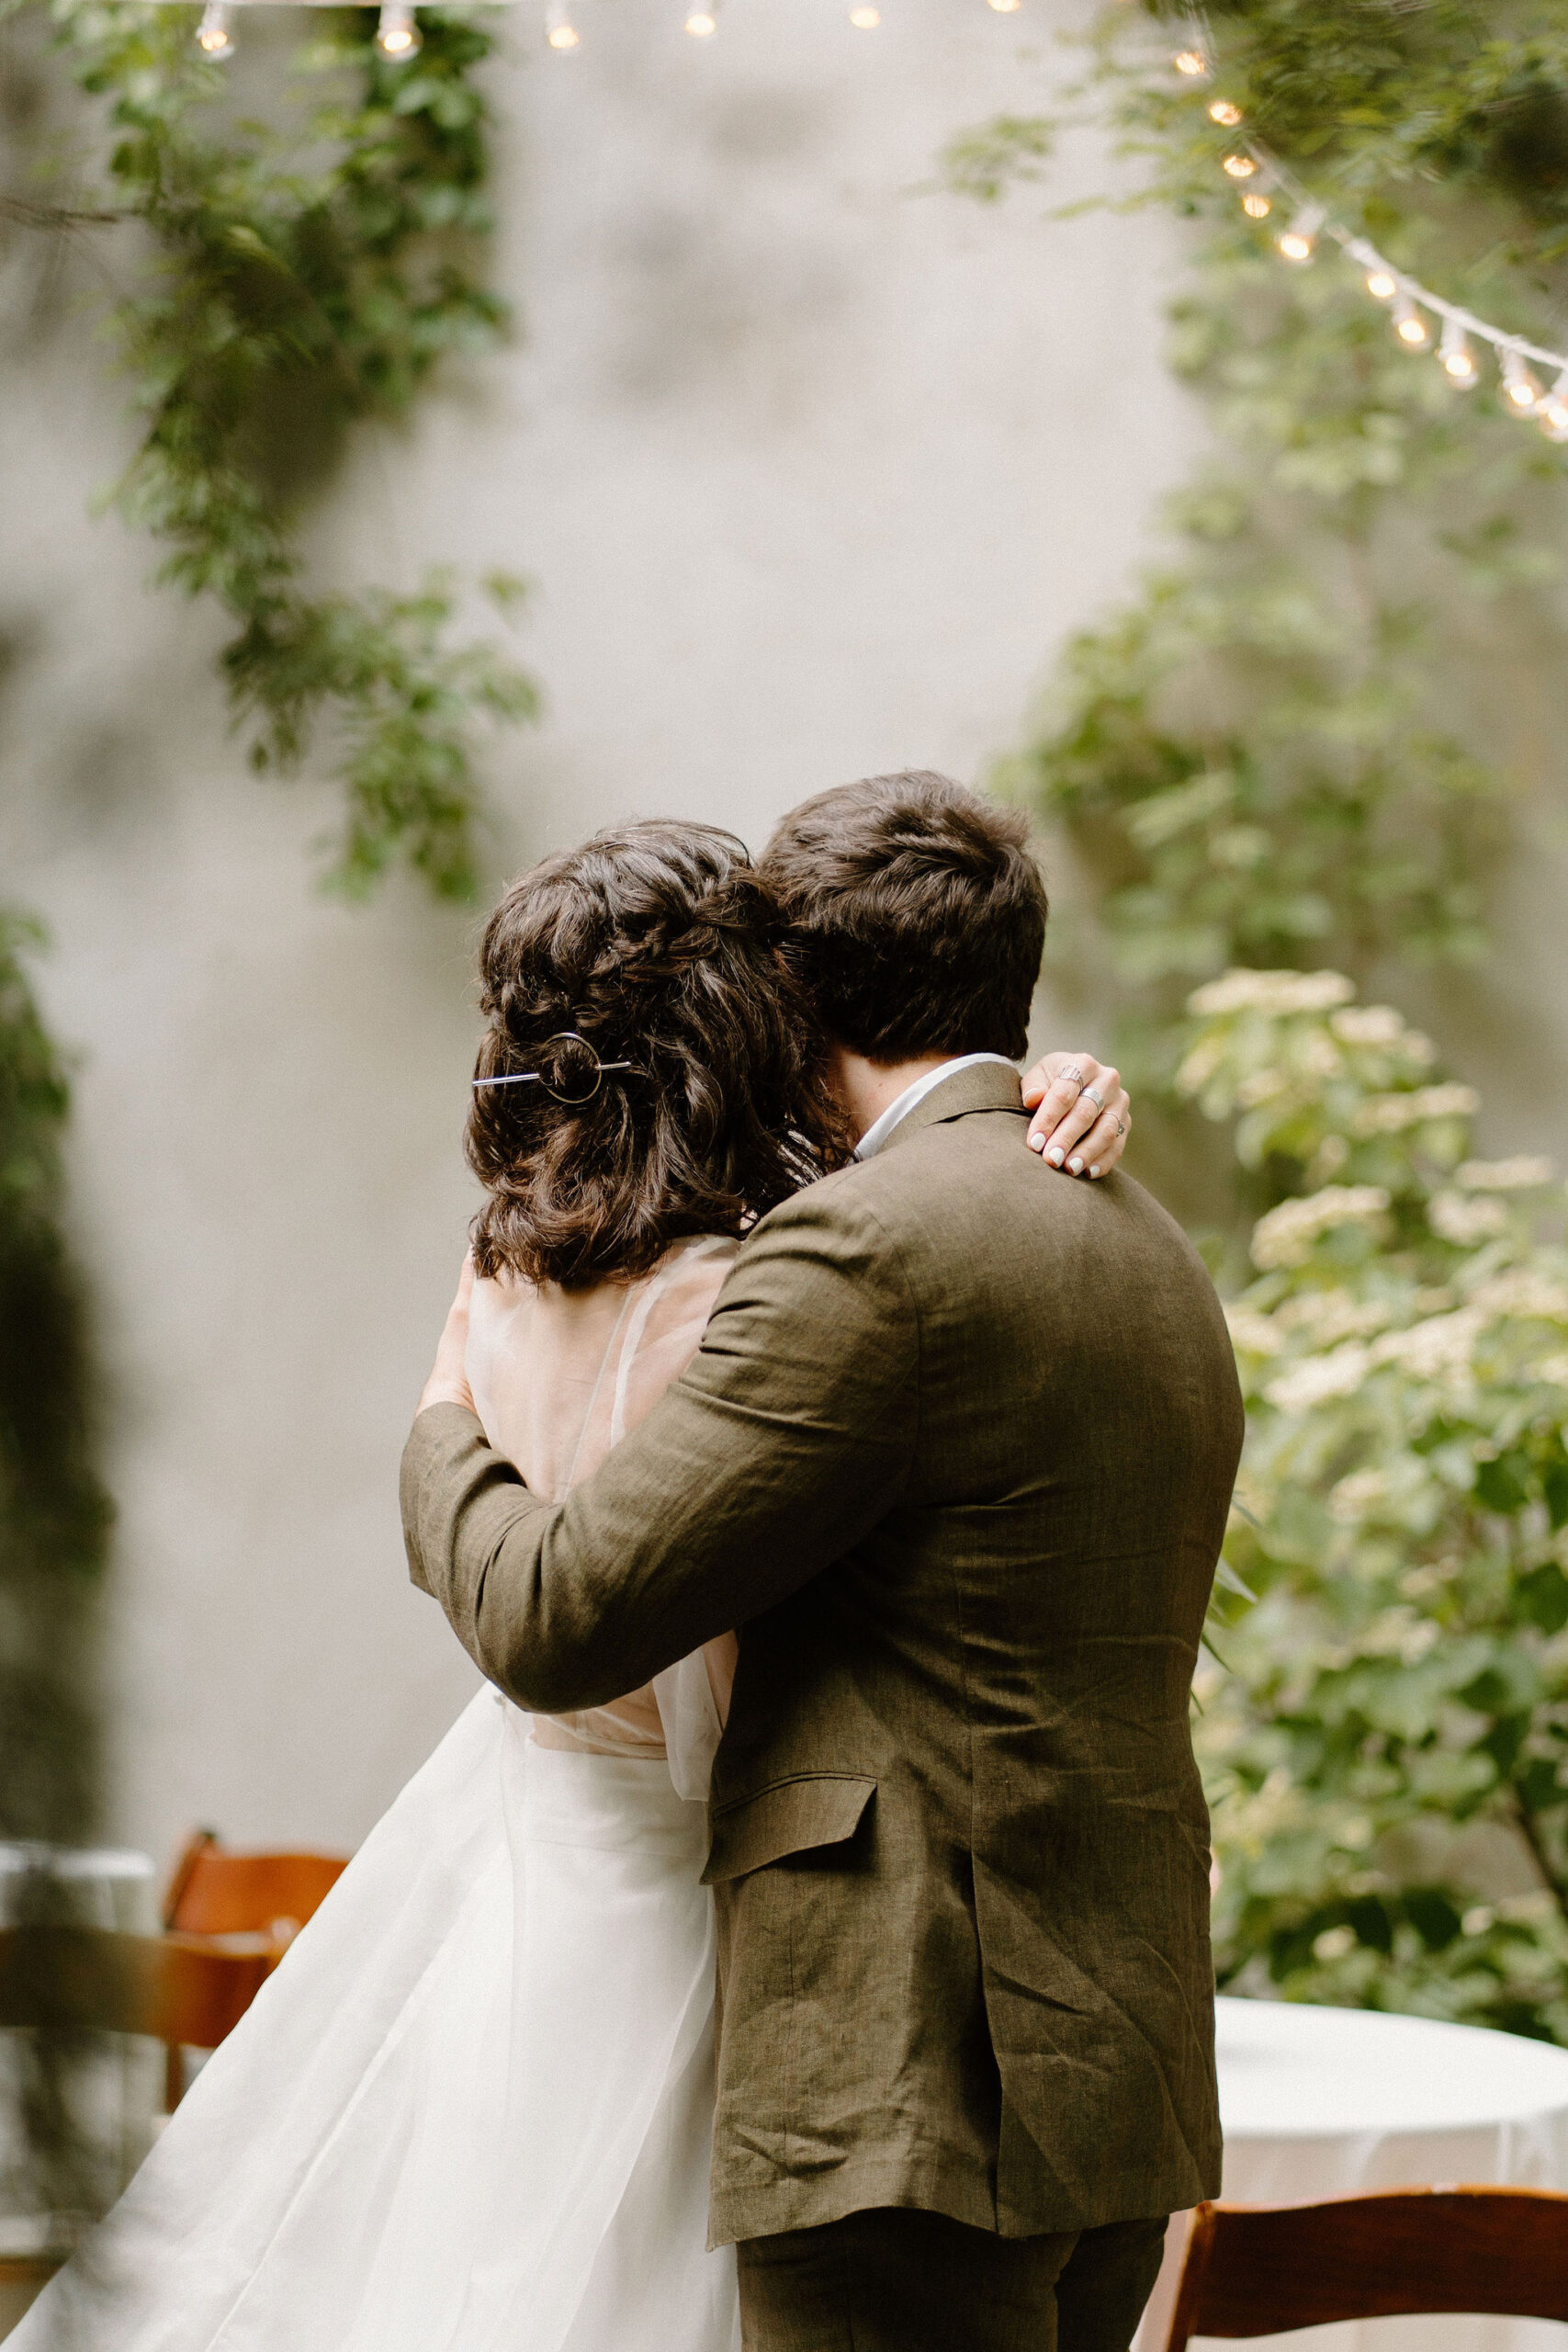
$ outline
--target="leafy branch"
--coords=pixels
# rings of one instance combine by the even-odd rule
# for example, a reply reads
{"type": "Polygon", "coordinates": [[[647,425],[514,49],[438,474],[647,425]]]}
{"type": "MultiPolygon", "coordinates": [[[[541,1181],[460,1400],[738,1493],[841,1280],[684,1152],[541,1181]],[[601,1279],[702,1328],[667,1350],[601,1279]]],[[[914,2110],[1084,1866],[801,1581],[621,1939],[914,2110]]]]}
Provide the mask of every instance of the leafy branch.
{"type": "MultiPolygon", "coordinates": [[[[474,76],[493,46],[491,33],[459,9],[423,11],[423,51],[409,64],[381,60],[366,11],[317,15],[296,65],[320,90],[291,132],[226,117],[225,74],[192,43],[189,10],[131,0],[55,0],[55,37],[83,92],[106,102],[112,137],[104,198],[52,207],[11,201],[11,215],[58,227],[117,220],[140,224],[150,243],[132,293],[114,310],[111,329],[145,430],[117,503],[167,548],[159,579],[220,604],[236,626],[221,661],[231,707],[258,769],[295,772],[323,735],[345,791],[347,812],[328,879],[355,895],[402,857],[442,896],[466,897],[475,884],[475,823],[482,802],[471,740],[476,717],[515,722],[536,709],[535,685],[490,642],[450,642],[457,596],[449,576],[434,573],[415,595],[309,594],[294,534],[305,499],[328,478],[357,422],[403,420],[442,361],[491,348],[506,327],[505,311],[478,268],[488,233],[486,113],[474,76]]],[[[503,612],[516,605],[520,584],[500,577],[489,588],[503,612]]]]}
{"type": "MultiPolygon", "coordinates": [[[[1485,882],[1515,780],[1497,761],[1471,695],[1504,628],[1554,640],[1565,460],[1486,383],[1467,393],[1399,345],[1351,266],[1327,244],[1306,268],[1282,262],[1272,243],[1284,214],[1249,221],[1221,166],[1239,133],[1208,113],[1217,95],[1337,218],[1450,297],[1506,326],[1550,340],[1568,276],[1568,10],[1563,0],[1522,0],[1503,9],[1454,0],[1399,11],[1349,0],[1220,0],[1206,75],[1172,70],[1192,19],[1171,6],[1106,11],[1074,107],[1091,102],[1145,170],[1140,201],[1168,204],[1196,225],[1192,276],[1172,308],[1174,367],[1209,402],[1215,452],[1170,511],[1178,551],[1122,614],[1075,639],[1029,740],[1003,771],[1069,843],[1118,978],[1127,1057],[1146,1084],[1168,1085],[1179,1050],[1185,989],[1226,967],[1334,964],[1362,979],[1385,957],[1472,959],[1485,952],[1485,882]]],[[[952,183],[983,197],[1040,174],[1056,124],[1021,113],[965,136],[949,154],[952,183]]]]}

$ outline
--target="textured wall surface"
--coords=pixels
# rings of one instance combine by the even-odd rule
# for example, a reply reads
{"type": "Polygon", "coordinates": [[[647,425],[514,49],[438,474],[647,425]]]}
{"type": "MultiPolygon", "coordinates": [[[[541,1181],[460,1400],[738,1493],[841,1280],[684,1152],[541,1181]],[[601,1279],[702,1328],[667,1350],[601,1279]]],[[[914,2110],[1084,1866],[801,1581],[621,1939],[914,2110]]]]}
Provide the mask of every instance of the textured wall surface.
{"type": "MultiPolygon", "coordinates": [[[[1179,252],[1160,218],[1047,220],[1047,206],[1113,182],[1091,141],[1070,141],[1045,192],[987,214],[921,187],[946,137],[1061,77],[1051,38],[1082,17],[1079,0],[1032,0],[1013,18],[970,0],[888,0],[879,34],[852,33],[837,0],[730,0],[715,41],[684,38],[674,0],[581,0],[581,50],[553,56],[526,10],[494,85],[503,121],[502,275],[523,317],[519,344],[399,441],[366,443],[311,532],[322,576],[408,583],[429,560],[524,571],[537,585],[519,648],[547,690],[547,719],[498,754],[496,875],[621,814],[670,810],[728,823],[757,842],[784,806],[829,782],[911,761],[976,776],[1010,741],[1056,644],[1118,594],[1147,550],[1156,498],[1189,465],[1201,426],[1159,368],[1161,300],[1179,252]]],[[[160,1853],[194,1820],[243,1840],[355,1841],[456,1714],[471,1678],[434,1608],[406,1586],[395,1507],[396,1458],[460,1256],[470,1193],[457,1148],[473,1041],[470,917],[432,909],[401,882],[360,913],[313,894],[306,845],[333,812],[324,791],[254,782],[222,729],[212,616],[147,590],[148,548],[85,506],[129,447],[117,393],[79,307],[34,276],[10,310],[0,472],[4,528],[1,851],[6,895],[45,913],[56,941],[40,982],[55,1029],[79,1054],[73,1227],[99,1303],[111,1483],[121,1507],[115,1590],[112,1833],[160,1853]]],[[[1540,1136],[1525,1106],[1506,1139],[1540,1136]]]]}

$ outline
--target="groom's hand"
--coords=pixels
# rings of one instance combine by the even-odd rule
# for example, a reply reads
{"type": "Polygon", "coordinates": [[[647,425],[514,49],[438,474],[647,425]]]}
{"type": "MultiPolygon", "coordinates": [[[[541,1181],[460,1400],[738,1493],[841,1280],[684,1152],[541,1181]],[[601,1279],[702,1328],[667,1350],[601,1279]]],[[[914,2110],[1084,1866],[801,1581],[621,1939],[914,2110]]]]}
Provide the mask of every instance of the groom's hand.
{"type": "Polygon", "coordinates": [[[1130,1100],[1116,1069],[1087,1053],[1055,1052],[1041,1058],[1023,1080],[1023,1104],[1033,1111],[1028,1138],[1031,1148],[1042,1153],[1048,1164],[1075,1176],[1104,1177],[1121,1159],[1130,1127],[1130,1100]]]}
{"type": "Polygon", "coordinates": [[[457,1294],[449,1310],[437,1349],[434,1363],[420,1397],[417,1413],[437,1403],[455,1403],[474,1413],[475,1406],[465,1371],[470,1298],[474,1279],[474,1267],[471,1250],[465,1258],[457,1294]]]}

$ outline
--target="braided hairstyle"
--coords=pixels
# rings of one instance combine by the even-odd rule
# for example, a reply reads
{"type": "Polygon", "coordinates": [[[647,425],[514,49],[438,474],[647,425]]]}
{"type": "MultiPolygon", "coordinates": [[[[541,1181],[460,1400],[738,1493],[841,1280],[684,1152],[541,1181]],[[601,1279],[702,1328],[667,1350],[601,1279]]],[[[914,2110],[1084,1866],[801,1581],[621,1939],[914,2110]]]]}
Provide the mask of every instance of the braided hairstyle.
{"type": "Polygon", "coordinates": [[[712,827],[658,819],[607,831],[536,865],[511,887],[489,920],[480,954],[481,1007],[489,1021],[475,1069],[482,1079],[538,1069],[552,1036],[577,1031],[605,1062],[629,1060],[631,1070],[604,1077],[589,1101],[563,1103],[539,1084],[475,1088],[465,1138],[468,1161],[488,1193],[472,1229],[477,1271],[580,1289],[604,1278],[644,1274],[678,1237],[739,1232],[817,1174],[847,1159],[851,1139],[824,1082],[824,1040],[782,953],[783,922],[740,841],[712,827]]]}

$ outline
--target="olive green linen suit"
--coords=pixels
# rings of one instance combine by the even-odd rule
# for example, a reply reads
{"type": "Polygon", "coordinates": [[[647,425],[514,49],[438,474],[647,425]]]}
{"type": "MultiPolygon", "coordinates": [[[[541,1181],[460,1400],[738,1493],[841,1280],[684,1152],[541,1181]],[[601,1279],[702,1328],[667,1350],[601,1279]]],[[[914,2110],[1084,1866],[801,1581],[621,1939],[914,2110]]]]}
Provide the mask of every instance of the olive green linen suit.
{"type": "Polygon", "coordinates": [[[731,1624],[743,1629],[731,1713],[715,1769],[710,1865],[719,1922],[721,2022],[711,2221],[715,2244],[808,2228],[873,2207],[919,2207],[1008,2237],[1076,2231],[1188,2206],[1219,2189],[1205,1810],[1190,1744],[1188,1691],[1239,1452],[1243,1419],[1228,1333],[1206,1272],[1179,1228],[1134,1182],[1058,1180],[1028,1150],[1017,1075],[993,1063],[956,1072],[918,1103],[874,1159],[827,1177],[765,1217],[744,1243],[693,1363],[640,1426],[558,1506],[536,1499],[463,1408],[440,1404],[419,1416],[403,1458],[403,1516],[413,1580],[436,1596],[481,1670],[525,1709],[561,1713],[617,1697],[731,1624]]]}

